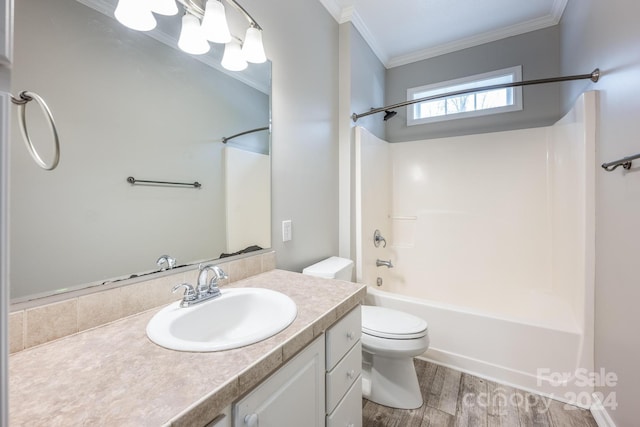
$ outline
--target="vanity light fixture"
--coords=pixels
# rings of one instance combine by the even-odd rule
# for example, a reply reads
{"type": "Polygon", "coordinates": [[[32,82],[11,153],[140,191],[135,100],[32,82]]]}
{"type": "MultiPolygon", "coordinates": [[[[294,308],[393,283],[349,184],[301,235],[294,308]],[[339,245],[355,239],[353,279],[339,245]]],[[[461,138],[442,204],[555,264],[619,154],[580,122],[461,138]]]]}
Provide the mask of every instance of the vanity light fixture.
{"type": "Polygon", "coordinates": [[[231,41],[231,36],[226,18],[224,5],[221,1],[215,0],[208,0],[206,4],[204,16],[202,22],[202,30],[206,39],[212,42],[219,43],[227,43],[231,41]]]}
{"type": "Polygon", "coordinates": [[[155,28],[157,23],[150,8],[145,3],[138,0],[119,0],[115,10],[114,15],[118,21],[127,27],[139,31],[149,31],[155,28]]]}
{"type": "Polygon", "coordinates": [[[182,27],[178,43],[178,47],[185,52],[196,55],[207,53],[209,49],[209,42],[225,43],[225,49],[221,65],[231,71],[240,71],[246,68],[248,62],[255,63],[262,63],[267,60],[262,41],[262,29],[243,7],[234,0],[224,0],[243,15],[250,25],[246,33],[244,43],[230,33],[222,0],[119,0],[114,13],[117,20],[127,27],[140,31],[149,31],[155,28],[157,23],[153,14],[175,15],[179,12],[176,1],[184,7],[184,14],[182,18],[182,27]]]}
{"type": "Polygon", "coordinates": [[[185,52],[195,55],[206,54],[210,49],[209,44],[205,38],[198,18],[187,12],[182,16],[182,28],[178,42],[178,47],[185,52]]]}
{"type": "Polygon", "coordinates": [[[155,13],[168,16],[172,16],[178,14],[178,8],[175,0],[146,0],[150,3],[149,6],[150,10],[155,13]]]}
{"type": "Polygon", "coordinates": [[[247,68],[248,64],[247,61],[243,55],[242,48],[239,41],[234,38],[230,42],[226,43],[224,52],[223,57],[221,61],[221,65],[226,69],[233,71],[241,71],[247,68]]]}

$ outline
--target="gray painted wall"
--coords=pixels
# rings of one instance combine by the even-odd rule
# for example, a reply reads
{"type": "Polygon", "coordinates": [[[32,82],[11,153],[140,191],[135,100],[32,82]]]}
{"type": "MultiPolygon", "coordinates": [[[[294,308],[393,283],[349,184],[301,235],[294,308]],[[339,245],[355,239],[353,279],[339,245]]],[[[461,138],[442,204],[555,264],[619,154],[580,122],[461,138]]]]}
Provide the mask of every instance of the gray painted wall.
{"type": "Polygon", "coordinates": [[[301,0],[297,1],[277,0],[270,1],[248,0],[242,4],[263,27],[265,48],[268,57],[273,61],[272,76],[272,117],[273,123],[272,146],[272,244],[277,253],[277,268],[297,271],[321,259],[338,253],[338,47],[338,25],[318,0],[301,0]],[[281,221],[292,219],[293,240],[282,243],[281,221]]]}
{"type": "Polygon", "coordinates": [[[640,3],[626,0],[570,0],[561,23],[562,56],[561,71],[567,74],[590,72],[596,66],[601,68],[603,76],[598,83],[580,82],[565,85],[561,100],[566,109],[583,90],[592,89],[600,91],[599,120],[599,132],[596,149],[596,232],[595,347],[596,372],[600,367],[617,374],[619,381],[615,387],[597,387],[605,396],[614,392],[620,407],[609,412],[618,427],[638,426],[638,385],[640,381],[640,341],[636,329],[640,322],[640,311],[638,305],[640,290],[637,267],[640,244],[638,233],[640,226],[640,162],[634,162],[634,167],[627,173],[620,168],[610,173],[603,171],[598,165],[640,152],[640,78],[640,58],[638,51],[640,32],[638,21],[640,14],[640,3]]]}
{"type": "MultiPolygon", "coordinates": [[[[340,145],[339,162],[339,255],[351,259],[355,252],[354,223],[355,219],[352,214],[354,207],[354,191],[352,179],[353,137],[353,128],[356,124],[351,120],[350,115],[354,112],[384,105],[386,70],[359,32],[352,23],[348,22],[341,25],[339,29],[340,41],[339,116],[338,120],[340,145]]],[[[358,121],[358,125],[365,127],[377,136],[383,139],[385,132],[385,125],[380,116],[370,116],[358,121]]]]}
{"type": "MultiPolygon", "coordinates": [[[[386,69],[374,53],[356,28],[350,23],[346,23],[350,30],[351,92],[350,96],[352,113],[366,111],[372,108],[378,108],[385,105],[386,69]]],[[[362,126],[381,139],[385,138],[385,123],[382,119],[383,115],[379,114],[366,117],[358,120],[357,125],[362,126]]],[[[352,121],[350,126],[356,126],[352,121]]]]}
{"type": "MultiPolygon", "coordinates": [[[[493,42],[387,70],[387,84],[386,97],[387,105],[406,101],[406,90],[410,88],[464,77],[519,65],[522,65],[523,80],[558,76],[560,68],[559,27],[556,26],[493,42]]],[[[510,130],[551,125],[560,118],[560,98],[558,85],[553,84],[523,89],[523,111],[481,117],[463,119],[406,127],[407,108],[397,109],[398,115],[387,122],[386,139],[391,142],[397,142],[510,130]]]]}

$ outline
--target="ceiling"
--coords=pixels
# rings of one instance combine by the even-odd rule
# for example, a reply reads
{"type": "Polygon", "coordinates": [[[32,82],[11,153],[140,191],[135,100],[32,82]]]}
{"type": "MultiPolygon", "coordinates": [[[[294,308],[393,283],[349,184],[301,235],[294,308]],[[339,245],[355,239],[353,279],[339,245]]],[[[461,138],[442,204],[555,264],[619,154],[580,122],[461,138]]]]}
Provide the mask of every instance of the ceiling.
{"type": "Polygon", "coordinates": [[[339,23],[352,22],[384,65],[390,68],[520,34],[544,28],[558,24],[568,0],[397,0],[393,1],[371,0],[319,0],[339,23]]]}

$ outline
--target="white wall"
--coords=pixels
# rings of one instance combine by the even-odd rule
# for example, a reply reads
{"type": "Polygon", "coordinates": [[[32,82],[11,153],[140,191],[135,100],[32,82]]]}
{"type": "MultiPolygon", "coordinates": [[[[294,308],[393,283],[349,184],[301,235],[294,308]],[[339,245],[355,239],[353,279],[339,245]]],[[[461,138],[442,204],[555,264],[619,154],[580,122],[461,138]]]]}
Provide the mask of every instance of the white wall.
{"type": "MultiPolygon", "coordinates": [[[[619,380],[615,386],[599,385],[598,390],[606,396],[614,392],[619,407],[615,410],[609,409],[609,413],[618,427],[629,427],[638,425],[638,416],[640,341],[635,330],[640,323],[638,266],[640,217],[640,162],[634,161],[634,167],[626,172],[619,168],[614,172],[606,172],[597,167],[596,176],[596,260],[595,367],[617,374],[619,380]]],[[[595,0],[570,0],[561,22],[562,74],[587,73],[599,66],[604,74],[597,84],[580,82],[569,85],[563,95],[565,108],[587,87],[593,87],[600,92],[598,136],[596,151],[596,165],[640,152],[640,123],[638,119],[640,110],[640,58],[638,54],[640,3],[626,0],[599,1],[595,0]]]]}

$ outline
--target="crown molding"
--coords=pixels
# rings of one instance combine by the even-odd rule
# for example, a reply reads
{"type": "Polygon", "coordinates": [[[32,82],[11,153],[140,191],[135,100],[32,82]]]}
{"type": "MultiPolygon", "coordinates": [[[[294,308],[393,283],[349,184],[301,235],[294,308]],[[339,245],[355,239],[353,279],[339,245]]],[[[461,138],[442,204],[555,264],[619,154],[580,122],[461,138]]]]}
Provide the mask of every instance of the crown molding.
{"type": "Polygon", "coordinates": [[[568,0],[555,0],[552,11],[549,15],[493,31],[486,32],[475,36],[462,39],[430,48],[425,49],[404,55],[400,55],[392,58],[384,65],[388,68],[391,68],[411,63],[476,46],[514,36],[519,35],[557,25],[560,21],[568,0]]]}
{"type": "Polygon", "coordinates": [[[336,21],[336,22],[341,23],[340,21],[342,12],[342,6],[335,0],[319,0],[320,2],[336,21]]]}
{"type": "Polygon", "coordinates": [[[566,8],[568,1],[569,0],[554,0],[554,2],[552,6],[552,10],[551,15],[552,15],[555,22],[557,24],[559,23],[566,8]]]}
{"type": "Polygon", "coordinates": [[[361,17],[353,7],[343,9],[342,16],[344,22],[350,21],[358,31],[375,55],[386,68],[388,68],[386,64],[390,59],[389,55],[385,54],[384,51],[377,42],[375,38],[361,17]]]}
{"type": "Polygon", "coordinates": [[[487,43],[556,25],[560,22],[560,21],[569,0],[554,0],[550,13],[546,16],[494,31],[487,32],[482,34],[403,55],[392,57],[386,54],[353,6],[343,8],[336,0],[319,0],[338,23],[351,22],[360,33],[374,53],[387,69],[423,60],[487,43]]]}

